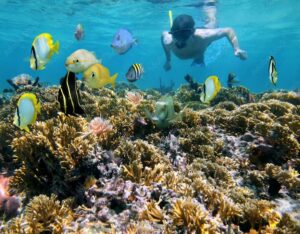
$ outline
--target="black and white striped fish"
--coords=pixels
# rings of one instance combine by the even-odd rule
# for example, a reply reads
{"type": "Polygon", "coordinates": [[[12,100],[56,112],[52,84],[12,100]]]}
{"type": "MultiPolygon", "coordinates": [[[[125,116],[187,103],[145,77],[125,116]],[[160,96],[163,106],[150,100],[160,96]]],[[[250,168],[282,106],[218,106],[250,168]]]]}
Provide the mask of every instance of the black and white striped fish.
{"type": "Polygon", "coordinates": [[[134,64],[132,65],[131,65],[126,74],[126,77],[129,82],[134,82],[140,79],[143,74],[144,74],[144,70],[141,64],[134,64]]]}
{"type": "Polygon", "coordinates": [[[278,79],[278,75],[276,67],[276,63],[274,57],[272,56],[270,56],[269,61],[269,78],[271,83],[272,83],[275,87],[278,79]]]}
{"type": "Polygon", "coordinates": [[[78,89],[76,83],[76,78],[75,73],[71,72],[67,72],[65,76],[61,81],[61,86],[59,90],[58,96],[58,100],[60,105],[60,110],[66,114],[69,115],[80,115],[84,114],[84,110],[82,109],[81,104],[80,105],[81,100],[78,89]]]}

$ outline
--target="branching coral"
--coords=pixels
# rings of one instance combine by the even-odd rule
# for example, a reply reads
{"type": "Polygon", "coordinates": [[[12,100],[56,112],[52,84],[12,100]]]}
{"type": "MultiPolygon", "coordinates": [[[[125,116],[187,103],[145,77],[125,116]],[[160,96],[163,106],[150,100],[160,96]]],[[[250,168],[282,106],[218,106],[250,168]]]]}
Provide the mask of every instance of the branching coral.
{"type": "Polygon", "coordinates": [[[27,205],[24,216],[15,219],[9,224],[4,233],[13,233],[17,234],[28,233],[51,233],[56,234],[63,233],[68,226],[70,225],[74,218],[73,213],[70,206],[70,201],[68,200],[61,202],[57,201],[56,196],[52,194],[50,198],[44,195],[39,195],[41,196],[34,197],[28,205],[27,205]]]}
{"type": "Polygon", "coordinates": [[[140,219],[144,220],[148,220],[152,222],[157,222],[162,223],[164,219],[164,215],[162,211],[158,205],[154,202],[149,202],[151,203],[148,203],[145,210],[141,212],[140,217],[140,219]]]}
{"type": "Polygon", "coordinates": [[[214,233],[218,230],[217,229],[212,222],[209,221],[208,215],[205,210],[204,210],[198,205],[197,205],[190,200],[177,200],[173,205],[173,209],[171,213],[171,219],[174,226],[181,228],[179,229],[185,230],[189,233],[193,232],[198,233],[214,233]]]}
{"type": "Polygon", "coordinates": [[[215,136],[211,130],[209,128],[205,127],[198,127],[194,128],[180,129],[180,136],[179,140],[181,149],[185,152],[190,156],[190,159],[193,159],[194,157],[207,158],[211,159],[215,157],[220,153],[222,149],[223,143],[221,140],[216,140],[215,136]]]}
{"type": "Polygon", "coordinates": [[[84,166],[85,158],[94,143],[94,138],[90,135],[83,140],[80,133],[86,131],[87,122],[82,118],[67,116],[60,114],[57,118],[43,122],[37,123],[31,133],[26,133],[22,137],[13,139],[12,146],[14,151],[16,163],[21,166],[16,171],[10,183],[11,188],[18,192],[25,192],[28,197],[42,193],[47,194],[56,193],[60,199],[72,195],[81,197],[80,188],[88,174],[81,172],[85,171],[84,166]]]}
{"type": "Polygon", "coordinates": [[[145,141],[138,140],[133,143],[126,141],[117,148],[115,152],[116,157],[120,157],[124,164],[123,169],[123,176],[135,182],[142,182],[142,181],[148,185],[153,182],[158,182],[162,180],[163,174],[169,171],[169,164],[168,160],[163,157],[162,153],[153,146],[146,143],[145,141]]]}

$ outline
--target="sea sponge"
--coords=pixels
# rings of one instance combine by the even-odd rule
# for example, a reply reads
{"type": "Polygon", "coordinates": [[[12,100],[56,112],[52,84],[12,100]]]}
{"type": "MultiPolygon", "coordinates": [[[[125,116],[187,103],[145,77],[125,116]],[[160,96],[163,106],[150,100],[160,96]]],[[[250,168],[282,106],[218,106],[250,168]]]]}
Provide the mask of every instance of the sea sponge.
{"type": "Polygon", "coordinates": [[[60,199],[73,195],[76,197],[82,196],[81,186],[88,175],[89,170],[87,170],[85,163],[86,156],[96,142],[92,136],[87,136],[84,140],[81,135],[83,131],[85,133],[88,124],[83,118],[65,115],[60,113],[57,118],[52,119],[45,122],[38,122],[34,127],[33,131],[29,133],[24,133],[23,137],[15,138],[12,142],[12,147],[14,151],[16,164],[21,166],[16,170],[10,183],[10,187],[17,192],[25,192],[28,198],[41,193],[45,194],[49,194],[53,193],[57,194],[60,199]]]}

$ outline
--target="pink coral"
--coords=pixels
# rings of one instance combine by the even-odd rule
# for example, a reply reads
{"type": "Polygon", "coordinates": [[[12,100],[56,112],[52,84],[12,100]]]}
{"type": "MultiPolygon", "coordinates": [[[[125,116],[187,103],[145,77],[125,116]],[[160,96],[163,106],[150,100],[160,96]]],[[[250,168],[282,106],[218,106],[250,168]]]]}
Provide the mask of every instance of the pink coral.
{"type": "Polygon", "coordinates": [[[131,103],[135,105],[139,105],[143,99],[143,96],[138,92],[127,92],[126,97],[131,103]]]}
{"type": "Polygon", "coordinates": [[[111,131],[112,130],[112,126],[109,121],[104,119],[101,117],[96,117],[91,121],[89,125],[89,129],[90,133],[92,133],[97,136],[99,136],[111,131]]]}

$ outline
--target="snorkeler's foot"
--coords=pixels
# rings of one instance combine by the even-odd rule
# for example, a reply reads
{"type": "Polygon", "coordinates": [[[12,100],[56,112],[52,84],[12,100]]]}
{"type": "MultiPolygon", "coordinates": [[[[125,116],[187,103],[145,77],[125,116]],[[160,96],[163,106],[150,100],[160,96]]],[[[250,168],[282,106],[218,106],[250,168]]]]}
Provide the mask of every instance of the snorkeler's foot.
{"type": "Polygon", "coordinates": [[[246,60],[248,56],[246,51],[240,49],[236,49],[234,53],[236,57],[238,57],[242,60],[246,60]]]}
{"type": "Polygon", "coordinates": [[[194,60],[191,65],[191,66],[196,67],[202,68],[206,66],[205,65],[204,62],[200,62],[196,60],[194,60]]]}
{"type": "Polygon", "coordinates": [[[171,68],[171,63],[167,61],[164,65],[164,67],[165,71],[169,71],[171,68]]]}

